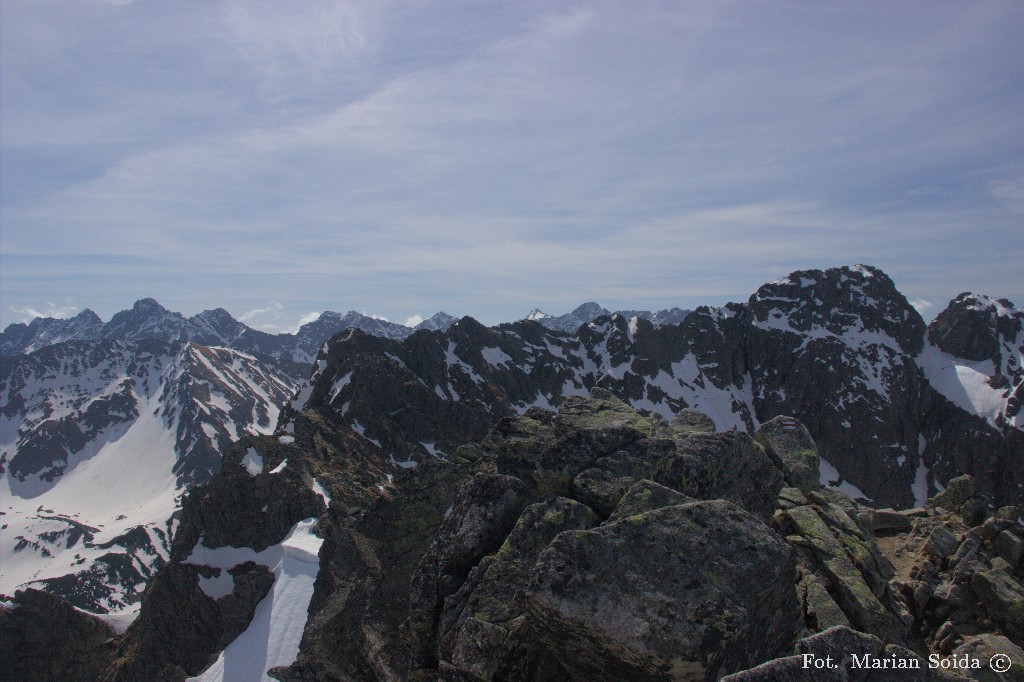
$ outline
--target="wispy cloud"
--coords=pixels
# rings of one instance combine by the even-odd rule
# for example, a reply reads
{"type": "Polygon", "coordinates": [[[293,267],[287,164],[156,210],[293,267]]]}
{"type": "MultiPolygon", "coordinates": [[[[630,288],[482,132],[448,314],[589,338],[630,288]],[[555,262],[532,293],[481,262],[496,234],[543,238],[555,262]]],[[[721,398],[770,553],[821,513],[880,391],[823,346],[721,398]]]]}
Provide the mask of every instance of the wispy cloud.
{"type": "Polygon", "coordinates": [[[934,305],[932,302],[924,299],[915,299],[908,301],[922,316],[927,318],[929,317],[928,313],[933,309],[934,305]]]}
{"type": "Polygon", "coordinates": [[[1020,230],[1024,168],[1024,75],[1012,69],[1024,20],[1012,2],[892,10],[879,22],[881,6],[824,3],[813,8],[740,4],[630,6],[512,3],[353,3],[311,0],[285,10],[276,3],[229,1],[208,3],[190,13],[146,2],[115,9],[69,2],[57,13],[23,1],[3,4],[3,204],[4,298],[21,308],[44,296],[59,300],[71,286],[104,315],[124,306],[122,275],[158,299],[177,297],[183,309],[230,305],[264,328],[293,328],[288,310],[369,309],[395,320],[448,307],[495,322],[524,314],[533,306],[568,309],[596,298],[609,307],[666,307],[741,298],[785,269],[865,262],[884,267],[914,299],[943,300],[966,288],[1024,298],[1024,231],[1020,230]]]}
{"type": "Polygon", "coordinates": [[[274,302],[270,302],[266,307],[254,308],[247,311],[236,318],[243,323],[251,321],[255,318],[264,316],[268,313],[272,313],[279,314],[283,309],[282,303],[274,302]]]}
{"type": "Polygon", "coordinates": [[[46,306],[42,307],[26,306],[19,308],[15,307],[11,307],[11,311],[20,317],[19,322],[27,323],[36,318],[49,318],[64,319],[75,316],[79,311],[78,307],[70,304],[62,305],[57,305],[52,302],[47,302],[46,306]]]}
{"type": "Polygon", "coordinates": [[[1019,178],[998,180],[991,182],[991,192],[994,197],[1004,202],[1010,211],[1016,214],[1024,214],[1024,174],[1019,178]]]}
{"type": "Polygon", "coordinates": [[[287,333],[297,333],[300,328],[304,325],[315,321],[320,317],[321,313],[316,311],[310,311],[310,312],[303,314],[293,326],[286,330],[287,333]]]}

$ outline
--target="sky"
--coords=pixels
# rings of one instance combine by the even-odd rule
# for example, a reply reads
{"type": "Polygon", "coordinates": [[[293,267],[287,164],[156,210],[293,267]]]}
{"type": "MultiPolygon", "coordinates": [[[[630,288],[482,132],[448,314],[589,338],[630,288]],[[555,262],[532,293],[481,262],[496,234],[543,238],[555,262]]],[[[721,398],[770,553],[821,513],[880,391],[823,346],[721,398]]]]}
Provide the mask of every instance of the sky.
{"type": "Polygon", "coordinates": [[[1024,302],[1024,6],[1019,2],[624,2],[237,0],[4,0],[0,7],[0,325],[92,309],[104,319],[146,296],[187,315],[221,306],[255,328],[283,332],[318,311],[351,309],[401,322],[443,311],[493,324],[523,317],[535,306],[556,315],[592,299],[611,309],[684,307],[746,300],[757,287],[795,270],[865,263],[881,267],[927,319],[963,290],[1024,302]]]}

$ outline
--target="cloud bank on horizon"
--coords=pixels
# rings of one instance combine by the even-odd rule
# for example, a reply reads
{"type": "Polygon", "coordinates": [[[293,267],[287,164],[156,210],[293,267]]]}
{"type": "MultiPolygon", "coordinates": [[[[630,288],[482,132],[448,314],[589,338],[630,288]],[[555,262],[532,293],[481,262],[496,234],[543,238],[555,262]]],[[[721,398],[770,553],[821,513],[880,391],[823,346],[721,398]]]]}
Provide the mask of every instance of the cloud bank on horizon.
{"type": "Polygon", "coordinates": [[[863,262],[880,266],[920,309],[935,311],[965,289],[1024,300],[1024,69],[1019,46],[1024,20],[1019,3],[699,3],[384,2],[213,0],[207,3],[77,0],[6,0],[0,8],[0,253],[3,326],[38,312],[92,308],[105,319],[145,295],[187,315],[220,305],[250,324],[286,329],[313,310],[371,310],[392,320],[415,319],[443,309],[491,323],[520,317],[537,305],[558,314],[590,299],[612,308],[660,308],[744,300],[758,286],[792,270],[863,262]]]}

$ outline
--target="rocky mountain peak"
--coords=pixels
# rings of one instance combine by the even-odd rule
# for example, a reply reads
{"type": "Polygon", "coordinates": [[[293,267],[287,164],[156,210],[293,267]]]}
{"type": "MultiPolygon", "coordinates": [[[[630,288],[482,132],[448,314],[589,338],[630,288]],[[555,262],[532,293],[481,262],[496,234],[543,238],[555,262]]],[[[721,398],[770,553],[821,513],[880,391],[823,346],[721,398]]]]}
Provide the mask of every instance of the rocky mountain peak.
{"type": "Polygon", "coordinates": [[[455,322],[449,327],[447,335],[450,338],[457,341],[465,340],[473,342],[483,340],[492,335],[492,330],[481,323],[471,316],[465,316],[455,322]]]}
{"type": "Polygon", "coordinates": [[[86,308],[69,320],[77,326],[87,326],[91,327],[97,325],[102,325],[103,323],[101,319],[93,310],[86,308]]]}
{"type": "Polygon", "coordinates": [[[921,350],[925,325],[920,315],[897,289],[891,279],[882,271],[872,266],[856,265],[822,270],[795,271],[786,277],[760,287],[749,299],[748,306],[758,327],[804,334],[810,333],[821,335],[877,334],[877,339],[914,355],[921,350]]]}
{"type": "Polygon", "coordinates": [[[423,329],[432,330],[446,331],[452,324],[456,322],[457,318],[443,311],[441,311],[416,325],[414,329],[418,331],[423,329]]]}
{"type": "Polygon", "coordinates": [[[1018,310],[1007,299],[997,300],[985,295],[965,292],[954,298],[944,310],[937,315],[928,328],[928,338],[930,342],[944,352],[967,360],[980,361],[995,358],[1004,342],[1014,343],[1024,325],[1024,312],[1018,310]]]}
{"type": "Polygon", "coordinates": [[[226,346],[230,345],[241,335],[247,331],[250,331],[248,327],[234,318],[230,313],[222,308],[217,308],[212,310],[206,310],[188,319],[185,326],[184,335],[195,342],[207,345],[219,345],[226,346]]]}
{"type": "Polygon", "coordinates": [[[48,318],[35,318],[29,324],[17,323],[9,325],[0,336],[0,354],[7,356],[30,352],[52,344],[73,340],[90,340],[100,338],[103,326],[102,320],[91,309],[85,309],[77,315],[68,319],[48,318]]]}
{"type": "Polygon", "coordinates": [[[609,315],[611,312],[604,308],[595,302],[587,302],[582,304],[572,311],[572,315],[582,319],[594,319],[603,315],[609,315]]]}
{"type": "Polygon", "coordinates": [[[237,322],[233,316],[229,312],[222,308],[217,308],[209,310],[204,310],[190,319],[198,319],[220,324],[227,324],[237,322]]]}
{"type": "Polygon", "coordinates": [[[144,297],[146,298],[139,299],[133,304],[132,311],[138,311],[147,312],[166,313],[170,312],[152,297],[144,297]]]}
{"type": "Polygon", "coordinates": [[[137,300],[131,309],[121,311],[113,315],[103,329],[103,338],[120,339],[157,338],[167,341],[173,341],[181,338],[186,319],[179,313],[169,311],[151,297],[137,300]]]}

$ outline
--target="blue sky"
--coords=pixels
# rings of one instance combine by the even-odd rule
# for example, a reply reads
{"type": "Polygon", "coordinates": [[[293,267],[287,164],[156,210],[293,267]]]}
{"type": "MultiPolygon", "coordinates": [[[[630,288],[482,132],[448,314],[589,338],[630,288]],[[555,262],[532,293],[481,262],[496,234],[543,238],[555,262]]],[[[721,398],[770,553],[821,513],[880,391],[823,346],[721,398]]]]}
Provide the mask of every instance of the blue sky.
{"type": "Polygon", "coordinates": [[[0,324],[91,308],[105,318],[146,295],[187,314],[221,306],[259,329],[285,330],[313,311],[354,309],[400,321],[442,310],[492,323],[522,317],[535,306],[559,314],[588,299],[612,308],[660,308],[744,300],[761,284],[797,269],[865,262],[883,268],[928,317],[964,289],[1024,301],[1024,8],[1019,2],[456,2],[73,0],[3,0],[0,20],[0,324]]]}

